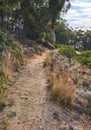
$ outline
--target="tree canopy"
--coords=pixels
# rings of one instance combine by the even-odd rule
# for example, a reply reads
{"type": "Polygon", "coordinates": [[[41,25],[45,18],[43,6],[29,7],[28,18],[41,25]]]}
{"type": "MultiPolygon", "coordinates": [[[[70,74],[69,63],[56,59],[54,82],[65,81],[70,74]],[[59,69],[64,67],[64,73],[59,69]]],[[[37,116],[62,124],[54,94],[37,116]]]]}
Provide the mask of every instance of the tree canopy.
{"type": "Polygon", "coordinates": [[[0,25],[3,29],[7,29],[13,32],[17,30],[17,29],[20,30],[28,36],[36,38],[37,36],[38,38],[41,33],[41,32],[45,32],[49,29],[48,28],[54,29],[58,16],[64,7],[65,2],[67,2],[68,3],[66,9],[65,7],[65,12],[67,12],[71,5],[69,1],[70,0],[1,0],[0,3],[0,25]]]}
{"type": "Polygon", "coordinates": [[[81,28],[77,30],[78,29],[75,29],[69,28],[68,23],[67,25],[66,21],[62,22],[61,22],[55,31],[56,37],[56,41],[57,43],[62,44],[70,45],[77,49],[78,50],[91,50],[91,30],[82,30],[81,28]]]}

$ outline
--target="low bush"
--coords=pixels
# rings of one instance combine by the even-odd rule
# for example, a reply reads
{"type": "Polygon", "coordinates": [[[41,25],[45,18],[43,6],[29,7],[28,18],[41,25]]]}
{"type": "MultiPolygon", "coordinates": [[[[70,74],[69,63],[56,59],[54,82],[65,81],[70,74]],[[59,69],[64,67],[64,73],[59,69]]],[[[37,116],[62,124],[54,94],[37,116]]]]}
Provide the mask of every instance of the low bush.
{"type": "Polygon", "coordinates": [[[73,77],[70,77],[72,76],[66,74],[62,74],[60,71],[60,67],[57,61],[57,58],[59,58],[60,54],[59,55],[58,57],[58,53],[57,54],[53,53],[49,53],[46,57],[45,62],[46,72],[48,76],[49,85],[48,87],[51,92],[51,99],[57,103],[57,104],[61,104],[63,107],[67,107],[70,108],[73,100],[74,98],[75,87],[74,87],[77,82],[78,82],[76,78],[75,80],[75,77],[73,82],[73,77]]]}
{"type": "Polygon", "coordinates": [[[58,78],[54,75],[51,75],[54,77],[51,77],[50,81],[50,85],[51,91],[52,99],[58,103],[59,103],[64,107],[70,107],[73,99],[74,91],[74,87],[70,84],[68,80],[69,80],[69,77],[67,75],[61,76],[58,78]]]}
{"type": "Polygon", "coordinates": [[[60,54],[67,56],[68,58],[72,58],[76,56],[76,52],[75,49],[70,46],[64,45],[62,46],[61,46],[59,50],[60,54]]]}
{"type": "Polygon", "coordinates": [[[17,41],[8,33],[4,32],[0,30],[0,103],[1,105],[4,100],[6,96],[7,90],[7,82],[9,78],[10,74],[11,76],[11,71],[14,70],[18,69],[20,65],[22,65],[24,61],[23,49],[22,46],[19,41],[17,41]]]}
{"type": "Polygon", "coordinates": [[[7,87],[5,78],[2,76],[0,76],[0,105],[2,105],[7,94],[7,87]]]}
{"type": "Polygon", "coordinates": [[[91,51],[85,51],[81,52],[81,53],[79,57],[77,57],[77,61],[81,63],[82,65],[86,65],[87,67],[91,67],[91,51]]]}
{"type": "Polygon", "coordinates": [[[91,51],[82,51],[80,55],[84,57],[90,58],[91,56],[91,51]]]}
{"type": "Polygon", "coordinates": [[[55,46],[50,42],[46,40],[42,42],[42,45],[47,48],[50,49],[55,49],[55,46]]]}
{"type": "Polygon", "coordinates": [[[61,44],[58,44],[56,43],[54,44],[55,48],[60,48],[61,46],[61,44]]]}

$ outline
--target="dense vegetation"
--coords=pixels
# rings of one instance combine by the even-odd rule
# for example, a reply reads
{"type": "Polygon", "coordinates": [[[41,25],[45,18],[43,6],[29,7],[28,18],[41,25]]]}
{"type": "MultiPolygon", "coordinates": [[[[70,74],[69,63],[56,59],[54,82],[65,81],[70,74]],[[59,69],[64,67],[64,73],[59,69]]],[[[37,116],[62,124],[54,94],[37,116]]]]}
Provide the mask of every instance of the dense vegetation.
{"type": "Polygon", "coordinates": [[[89,68],[91,68],[91,51],[85,50],[87,51],[80,51],[82,52],[75,51],[77,50],[72,47],[67,45],[59,45],[58,43],[58,47],[56,44],[56,47],[60,48],[59,49],[59,53],[64,56],[68,57],[70,59],[75,59],[75,60],[83,65],[84,65],[89,68]]]}
{"type": "Polygon", "coordinates": [[[59,18],[60,11],[63,9],[65,2],[66,1],[68,2],[68,6],[66,7],[65,12],[67,12],[70,7],[70,3],[69,0],[40,0],[39,1],[35,0],[15,0],[17,1],[9,0],[3,0],[1,1],[0,2],[0,26],[3,27],[4,30],[7,29],[12,32],[14,33],[18,31],[18,32],[21,31],[25,35],[31,39],[35,40],[41,37],[41,33],[43,33],[45,32],[46,34],[52,30],[50,29],[54,29],[56,23],[58,18],[59,18]]]}
{"type": "Polygon", "coordinates": [[[91,50],[91,43],[90,45],[91,41],[91,30],[85,30],[85,31],[82,29],[75,29],[77,30],[70,28],[69,29],[68,23],[67,25],[66,21],[62,22],[61,23],[58,27],[57,27],[55,31],[56,37],[56,42],[60,44],[64,44],[73,46],[74,48],[80,51],[83,50],[91,50]]]}
{"type": "Polygon", "coordinates": [[[23,65],[24,59],[23,50],[22,46],[19,41],[15,40],[12,36],[9,36],[11,35],[0,30],[0,104],[2,104],[4,100],[5,96],[6,98],[7,86],[7,82],[11,74],[12,70],[15,71],[17,71],[20,65],[23,65]]]}

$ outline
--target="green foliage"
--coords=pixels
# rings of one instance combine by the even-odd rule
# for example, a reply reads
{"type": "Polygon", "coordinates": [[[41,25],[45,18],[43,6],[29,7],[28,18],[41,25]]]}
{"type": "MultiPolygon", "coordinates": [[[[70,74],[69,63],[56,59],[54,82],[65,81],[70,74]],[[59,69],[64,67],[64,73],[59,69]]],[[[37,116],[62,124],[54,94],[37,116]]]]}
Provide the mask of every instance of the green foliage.
{"type": "Polygon", "coordinates": [[[59,50],[60,54],[67,56],[69,58],[74,58],[76,56],[76,52],[75,49],[70,46],[64,45],[62,46],[61,46],[59,50]]]}
{"type": "Polygon", "coordinates": [[[0,106],[2,104],[7,94],[7,90],[6,81],[4,77],[2,76],[0,76],[0,106]]]}
{"type": "Polygon", "coordinates": [[[89,67],[91,67],[91,51],[84,51],[82,52],[81,52],[80,56],[77,58],[78,62],[79,62],[83,65],[85,65],[89,67]]]}
{"type": "Polygon", "coordinates": [[[66,44],[67,45],[71,45],[75,47],[73,48],[77,48],[75,49],[79,51],[86,50],[91,50],[91,43],[90,45],[91,41],[91,30],[86,30],[84,31],[83,29],[79,29],[78,31],[78,29],[74,30],[73,28],[69,28],[69,27],[66,22],[66,21],[62,22],[61,22],[55,30],[56,38],[56,42],[59,43],[66,44]]]}
{"type": "Polygon", "coordinates": [[[41,34],[41,32],[46,32],[46,29],[49,27],[53,29],[54,29],[55,25],[57,22],[58,16],[62,10],[63,6],[64,8],[65,1],[67,1],[69,6],[70,1],[69,3],[68,0],[45,0],[47,1],[41,0],[14,0],[16,1],[10,0],[2,0],[4,1],[0,1],[0,25],[4,30],[8,29],[8,30],[13,32],[21,30],[24,34],[25,35],[33,40],[40,38],[41,34]],[[23,28],[24,29],[21,29],[20,24],[22,20],[23,28]],[[14,29],[15,27],[15,31],[14,29]]]}
{"type": "Polygon", "coordinates": [[[91,51],[82,51],[81,54],[81,56],[89,58],[91,57],[91,51]]]}
{"type": "Polygon", "coordinates": [[[45,40],[46,38],[46,33],[44,32],[41,33],[41,38],[45,40]]]}
{"type": "Polygon", "coordinates": [[[8,88],[7,87],[7,82],[11,73],[12,69],[15,70],[19,68],[19,66],[23,64],[24,60],[23,50],[21,45],[20,42],[16,41],[9,33],[5,33],[5,32],[0,30],[0,111],[4,106],[4,101],[7,95],[8,88]]]}
{"type": "Polygon", "coordinates": [[[62,9],[64,5],[65,1],[63,0],[55,0],[57,1],[53,0],[50,0],[49,3],[49,8],[52,20],[51,21],[52,25],[51,25],[53,29],[56,22],[56,19],[59,13],[62,9]]]}
{"type": "Polygon", "coordinates": [[[84,65],[91,68],[91,51],[83,51],[78,53],[81,53],[77,56],[75,49],[70,46],[58,44],[53,45],[57,48],[59,48],[59,53],[63,55],[64,55],[69,58],[73,58],[83,65],[84,65]]]}
{"type": "Polygon", "coordinates": [[[46,40],[42,43],[43,46],[49,48],[50,49],[54,49],[55,47],[52,43],[46,40]]]}
{"type": "Polygon", "coordinates": [[[56,38],[56,42],[60,44],[60,43],[65,44],[66,43],[67,45],[68,41],[69,37],[70,39],[69,34],[70,32],[68,26],[65,21],[63,22],[61,22],[55,30],[56,38]]]}
{"type": "Polygon", "coordinates": [[[0,75],[2,75],[2,73],[7,80],[11,72],[11,70],[16,68],[18,69],[20,65],[22,65],[24,61],[23,49],[22,46],[19,41],[17,41],[8,33],[6,33],[0,30],[0,75]]]}
{"type": "Polygon", "coordinates": [[[56,43],[54,44],[55,48],[60,48],[61,46],[61,44],[58,44],[56,43]]]}

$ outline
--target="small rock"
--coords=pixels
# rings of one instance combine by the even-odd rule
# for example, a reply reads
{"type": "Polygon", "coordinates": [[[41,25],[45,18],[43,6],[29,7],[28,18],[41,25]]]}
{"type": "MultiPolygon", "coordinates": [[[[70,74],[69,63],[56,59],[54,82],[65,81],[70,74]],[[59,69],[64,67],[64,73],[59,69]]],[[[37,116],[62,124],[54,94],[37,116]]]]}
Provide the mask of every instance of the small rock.
{"type": "Polygon", "coordinates": [[[16,112],[12,112],[6,116],[10,117],[9,118],[15,117],[16,116],[16,112]]]}
{"type": "Polygon", "coordinates": [[[74,130],[73,126],[70,125],[69,128],[69,130],[74,130]]]}
{"type": "Polygon", "coordinates": [[[43,126],[41,126],[40,125],[39,130],[44,130],[43,126]]]}

